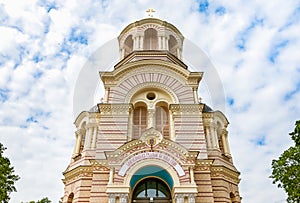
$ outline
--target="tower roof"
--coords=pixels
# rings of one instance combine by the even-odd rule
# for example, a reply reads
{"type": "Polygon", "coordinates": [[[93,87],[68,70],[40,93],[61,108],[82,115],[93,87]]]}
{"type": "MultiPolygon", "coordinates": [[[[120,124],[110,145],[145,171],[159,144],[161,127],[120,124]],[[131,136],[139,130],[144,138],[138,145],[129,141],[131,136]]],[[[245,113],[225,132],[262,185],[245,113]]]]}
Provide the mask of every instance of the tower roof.
{"type": "Polygon", "coordinates": [[[133,52],[138,51],[167,51],[176,57],[181,60],[182,58],[182,50],[184,37],[177,28],[173,25],[165,21],[155,18],[146,18],[141,20],[134,22],[125,27],[122,31],[118,37],[120,53],[120,58],[121,60],[125,58],[133,52]]]}
{"type": "Polygon", "coordinates": [[[173,24],[169,23],[166,21],[161,20],[157,18],[144,18],[146,19],[141,19],[143,20],[136,21],[126,26],[122,31],[119,36],[119,37],[123,35],[131,29],[135,27],[138,27],[147,24],[155,24],[160,25],[166,28],[173,30],[174,32],[182,37],[184,36],[181,33],[173,24]]]}

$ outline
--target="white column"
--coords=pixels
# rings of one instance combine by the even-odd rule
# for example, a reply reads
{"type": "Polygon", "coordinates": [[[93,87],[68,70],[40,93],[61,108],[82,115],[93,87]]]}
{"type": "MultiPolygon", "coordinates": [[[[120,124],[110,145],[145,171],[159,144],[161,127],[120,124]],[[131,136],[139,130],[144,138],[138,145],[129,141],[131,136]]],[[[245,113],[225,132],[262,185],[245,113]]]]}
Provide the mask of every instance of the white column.
{"type": "Polygon", "coordinates": [[[194,97],[194,101],[196,105],[198,102],[198,94],[197,89],[195,86],[193,89],[194,97]]]}
{"type": "Polygon", "coordinates": [[[191,184],[195,184],[194,178],[194,174],[193,167],[190,167],[190,180],[191,184]]]}
{"type": "Polygon", "coordinates": [[[224,149],[224,153],[227,155],[230,155],[230,151],[228,139],[228,134],[227,130],[224,129],[222,133],[222,140],[224,149]]]}
{"type": "Polygon", "coordinates": [[[184,203],[184,198],[182,194],[176,194],[175,197],[175,202],[178,203],[184,203]]]}
{"type": "Polygon", "coordinates": [[[133,110],[131,110],[131,112],[129,114],[128,129],[127,141],[131,141],[132,140],[132,136],[133,132],[132,133],[133,129],[133,110]]]}
{"type": "Polygon", "coordinates": [[[167,35],[165,38],[165,49],[168,50],[169,50],[169,42],[168,44],[169,40],[169,37],[167,35]]]}
{"type": "Polygon", "coordinates": [[[91,144],[92,134],[93,129],[92,128],[94,127],[90,126],[89,126],[87,130],[85,141],[84,146],[85,149],[90,149],[91,144]]]}
{"type": "Polygon", "coordinates": [[[74,158],[77,154],[76,153],[77,149],[77,145],[78,141],[77,141],[79,138],[77,132],[75,132],[75,140],[76,138],[74,147],[73,152],[73,156],[74,158]]]}
{"type": "Polygon", "coordinates": [[[155,109],[148,109],[148,128],[155,127],[154,124],[155,126],[155,109]]]}
{"type": "Polygon", "coordinates": [[[93,126],[93,133],[92,144],[91,148],[94,149],[96,148],[97,137],[98,129],[96,125],[94,128],[93,126]]]}
{"type": "Polygon", "coordinates": [[[193,194],[189,194],[188,197],[188,203],[195,203],[195,195],[193,194]]]}
{"type": "Polygon", "coordinates": [[[214,126],[213,129],[214,135],[213,136],[215,140],[216,148],[219,149],[220,149],[219,142],[219,140],[216,126],[214,126]]]}
{"type": "Polygon", "coordinates": [[[109,179],[109,184],[111,184],[115,181],[113,181],[114,177],[114,168],[110,168],[109,179]]]}
{"type": "Polygon", "coordinates": [[[176,49],[177,53],[177,56],[180,60],[180,52],[179,48],[176,49]]]}
{"type": "Polygon", "coordinates": [[[141,50],[145,49],[143,48],[144,44],[143,46],[144,42],[144,36],[140,36],[140,50],[141,50]]]}
{"type": "Polygon", "coordinates": [[[175,141],[175,137],[174,122],[174,118],[172,112],[171,114],[171,110],[169,114],[170,122],[169,120],[170,130],[170,139],[173,141],[175,141]]]}
{"type": "Polygon", "coordinates": [[[137,49],[138,45],[138,40],[137,42],[138,38],[137,36],[132,36],[133,44],[133,51],[137,49]]]}
{"type": "Polygon", "coordinates": [[[205,126],[206,137],[207,141],[207,147],[209,150],[212,146],[211,139],[210,130],[209,132],[209,127],[207,126],[205,126]]]}
{"type": "Polygon", "coordinates": [[[82,138],[82,134],[81,130],[77,130],[76,133],[76,139],[75,150],[73,151],[75,151],[74,155],[77,156],[79,153],[81,140],[82,138]]]}
{"type": "Polygon", "coordinates": [[[161,36],[158,36],[158,49],[161,50],[162,50],[161,41],[161,36]]]}
{"type": "Polygon", "coordinates": [[[127,203],[128,201],[128,195],[126,194],[121,194],[120,197],[120,203],[127,203]]]}
{"type": "Polygon", "coordinates": [[[108,103],[109,97],[109,88],[105,88],[105,96],[104,103],[108,103]]]}
{"type": "Polygon", "coordinates": [[[162,50],[165,50],[166,49],[165,42],[165,37],[163,36],[161,36],[162,40],[162,50]]]}
{"type": "Polygon", "coordinates": [[[116,198],[114,194],[109,194],[108,197],[108,202],[111,203],[115,203],[116,202],[116,198]]]}
{"type": "Polygon", "coordinates": [[[123,46],[122,51],[122,60],[125,56],[125,48],[123,46]]]}
{"type": "Polygon", "coordinates": [[[209,126],[209,133],[211,137],[212,143],[212,148],[215,148],[216,146],[214,137],[213,132],[213,130],[211,126],[209,126]]]}

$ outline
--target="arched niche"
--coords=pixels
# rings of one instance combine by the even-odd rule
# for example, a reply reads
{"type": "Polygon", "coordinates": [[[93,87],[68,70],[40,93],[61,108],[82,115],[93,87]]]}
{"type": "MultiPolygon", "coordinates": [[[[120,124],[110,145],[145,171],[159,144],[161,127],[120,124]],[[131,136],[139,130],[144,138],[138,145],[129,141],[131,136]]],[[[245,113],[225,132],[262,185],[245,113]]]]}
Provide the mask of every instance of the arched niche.
{"type": "MultiPolygon", "coordinates": [[[[140,180],[137,178],[131,179],[133,178],[135,174],[140,174],[139,170],[143,168],[152,166],[158,168],[155,170],[159,170],[162,169],[167,172],[168,176],[168,182],[167,182],[170,187],[171,191],[174,187],[176,187],[180,186],[180,183],[178,175],[174,168],[164,161],[157,159],[148,159],[144,161],[140,161],[133,165],[126,173],[125,181],[125,185],[131,188],[140,180]]],[[[157,176],[155,177],[159,177],[161,176],[157,176]]],[[[157,175],[159,174],[154,174],[157,175]]]]}
{"type": "Polygon", "coordinates": [[[133,50],[133,36],[131,35],[129,35],[124,42],[124,57],[125,57],[130,54],[133,50]]]}
{"type": "Polygon", "coordinates": [[[73,203],[74,195],[74,193],[70,193],[69,197],[68,195],[67,203],[73,203]]]}
{"type": "Polygon", "coordinates": [[[170,133],[169,131],[170,129],[169,124],[170,126],[169,116],[170,118],[169,114],[168,103],[161,101],[157,103],[156,102],[155,109],[155,126],[156,130],[157,130],[162,134],[165,139],[169,139],[169,135],[170,133]]]}
{"type": "Polygon", "coordinates": [[[134,139],[138,139],[146,128],[147,128],[148,113],[147,112],[147,105],[143,102],[137,102],[136,104],[135,102],[133,113],[133,119],[132,124],[133,134],[132,138],[134,139]]]}
{"type": "Polygon", "coordinates": [[[178,57],[177,51],[178,47],[178,43],[176,39],[173,35],[170,35],[169,38],[168,44],[169,52],[177,57],[178,57]]]}
{"type": "Polygon", "coordinates": [[[158,39],[157,30],[156,30],[153,28],[149,28],[145,30],[144,36],[144,40],[143,47],[144,45],[144,50],[157,50],[158,48],[158,39]]]}
{"type": "Polygon", "coordinates": [[[130,90],[126,96],[125,101],[126,102],[135,104],[142,101],[143,102],[147,104],[148,109],[150,108],[154,108],[153,104],[160,102],[171,103],[176,103],[178,99],[174,96],[175,94],[171,89],[167,87],[162,84],[154,83],[153,84],[149,83],[144,83],[138,85],[134,88],[130,90]]]}

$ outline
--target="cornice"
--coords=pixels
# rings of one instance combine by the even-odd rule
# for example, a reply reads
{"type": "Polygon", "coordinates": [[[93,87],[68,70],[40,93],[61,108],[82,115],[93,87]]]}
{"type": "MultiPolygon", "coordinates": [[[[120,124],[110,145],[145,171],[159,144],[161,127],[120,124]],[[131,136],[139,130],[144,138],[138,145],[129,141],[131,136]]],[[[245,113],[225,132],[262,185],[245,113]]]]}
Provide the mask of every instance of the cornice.
{"type": "Polygon", "coordinates": [[[204,106],[203,104],[170,104],[169,107],[170,111],[171,111],[175,114],[191,114],[189,115],[196,114],[201,114],[204,106]]]}
{"type": "Polygon", "coordinates": [[[172,157],[183,165],[194,165],[196,159],[199,153],[198,151],[189,151],[185,148],[179,144],[170,140],[166,139],[161,139],[163,140],[156,145],[152,147],[148,145],[148,144],[141,140],[133,140],[123,145],[119,148],[114,151],[110,152],[105,152],[108,162],[108,164],[112,166],[117,167],[121,166],[127,160],[136,155],[142,153],[146,152],[155,151],[166,154],[171,157],[172,157]]]}
{"type": "Polygon", "coordinates": [[[240,173],[240,172],[232,170],[224,166],[211,166],[211,170],[212,178],[222,177],[236,184],[238,184],[240,181],[239,177],[240,173]]]}
{"type": "Polygon", "coordinates": [[[100,114],[101,115],[112,115],[110,114],[114,113],[114,115],[121,114],[129,114],[129,112],[133,109],[133,105],[131,104],[113,104],[103,103],[99,103],[98,106],[100,114]]]}
{"type": "Polygon", "coordinates": [[[93,167],[91,166],[79,166],[69,171],[65,171],[63,174],[65,178],[64,177],[63,181],[65,184],[78,179],[82,177],[92,177],[93,173],[93,167]]]}
{"type": "Polygon", "coordinates": [[[154,59],[162,61],[170,62],[173,64],[175,64],[187,70],[187,65],[182,61],[168,51],[162,50],[148,50],[138,51],[138,50],[132,52],[114,66],[115,69],[117,69],[126,64],[128,64],[134,61],[149,60],[154,59]]]}
{"type": "Polygon", "coordinates": [[[182,76],[186,81],[190,77],[192,82],[197,76],[199,81],[201,80],[203,73],[204,72],[192,72],[192,73],[186,69],[185,69],[180,66],[170,62],[161,60],[153,59],[146,59],[148,60],[143,60],[135,61],[125,64],[117,69],[116,69],[111,72],[99,72],[101,79],[103,82],[105,86],[110,85],[116,85],[120,79],[123,75],[128,73],[128,72],[141,67],[149,67],[149,70],[151,70],[151,67],[155,66],[158,67],[164,67],[182,76]]]}

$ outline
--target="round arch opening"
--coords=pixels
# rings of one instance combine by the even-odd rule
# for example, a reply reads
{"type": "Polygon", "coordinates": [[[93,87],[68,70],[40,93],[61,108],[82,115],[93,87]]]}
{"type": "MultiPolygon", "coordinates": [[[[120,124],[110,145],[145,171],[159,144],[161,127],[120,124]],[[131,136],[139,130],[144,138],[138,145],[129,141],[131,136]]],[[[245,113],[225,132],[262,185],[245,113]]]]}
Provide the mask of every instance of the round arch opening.
{"type": "Polygon", "coordinates": [[[137,171],[134,174],[131,178],[130,182],[131,192],[132,190],[131,197],[131,203],[144,203],[149,202],[158,203],[167,203],[172,202],[171,196],[171,191],[173,187],[174,183],[172,178],[170,174],[164,169],[158,166],[146,166],[141,168],[137,171]]]}
{"type": "Polygon", "coordinates": [[[148,202],[157,203],[168,203],[172,202],[171,193],[170,189],[166,183],[162,180],[156,177],[148,177],[138,182],[138,183],[134,188],[132,195],[132,203],[144,203],[148,202]]]}

